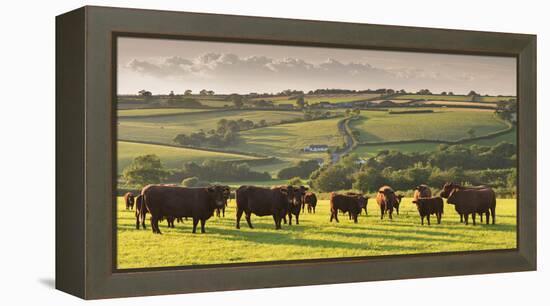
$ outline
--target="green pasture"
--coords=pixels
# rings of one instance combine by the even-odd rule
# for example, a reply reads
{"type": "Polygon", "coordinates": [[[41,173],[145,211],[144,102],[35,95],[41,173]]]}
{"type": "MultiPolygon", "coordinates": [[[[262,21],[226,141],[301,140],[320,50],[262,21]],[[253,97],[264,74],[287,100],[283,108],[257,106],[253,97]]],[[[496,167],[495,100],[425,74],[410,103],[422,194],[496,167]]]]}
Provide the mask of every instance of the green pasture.
{"type": "Polygon", "coordinates": [[[257,158],[248,155],[214,152],[203,150],[199,150],[166,146],[118,141],[117,144],[117,153],[118,157],[117,162],[117,166],[119,173],[128,165],[130,164],[135,157],[148,154],[156,154],[160,159],[165,167],[170,168],[181,168],[185,162],[194,162],[201,163],[206,160],[247,160],[257,158]]]}
{"type": "Polygon", "coordinates": [[[343,137],[338,133],[337,123],[343,118],[328,119],[279,125],[258,129],[253,129],[239,133],[243,139],[243,142],[234,146],[233,149],[243,152],[252,152],[289,159],[307,159],[328,158],[328,153],[305,153],[300,151],[305,147],[311,144],[325,144],[329,146],[337,146],[343,144],[343,137]]]}
{"type": "MultiPolygon", "coordinates": [[[[361,145],[356,147],[352,152],[362,157],[371,157],[375,155],[380,151],[387,150],[393,150],[405,153],[436,151],[441,144],[435,143],[431,143],[421,142],[419,143],[393,144],[369,145],[361,145]]],[[[506,142],[516,144],[517,140],[516,130],[514,129],[508,133],[488,139],[474,140],[464,143],[465,145],[476,144],[486,146],[491,145],[495,145],[501,142],[506,142]]]]}
{"type": "Polygon", "coordinates": [[[381,220],[375,203],[369,199],[368,210],[369,216],[361,215],[356,225],[344,215],[339,214],[340,223],[329,223],[328,201],[322,199],[318,205],[316,214],[304,214],[300,216],[300,225],[283,225],[283,230],[275,230],[272,217],[262,217],[252,216],[253,229],[249,229],[243,216],[240,230],[235,229],[235,202],[231,201],[227,209],[225,218],[212,217],[206,224],[206,233],[191,234],[192,224],[191,220],[176,224],[176,229],[167,228],[166,222],[161,223],[160,228],[164,235],[153,235],[148,220],[146,230],[135,228],[134,212],[125,210],[122,198],[118,197],[117,210],[117,267],[121,269],[241,263],[307,259],[319,259],[349,257],[469,251],[481,250],[511,249],[516,247],[516,199],[498,199],[496,213],[496,225],[479,224],[475,226],[461,224],[453,206],[446,204],[442,224],[438,225],[433,217],[431,226],[421,226],[418,214],[410,199],[404,198],[401,207],[401,213],[391,221],[387,219],[381,220]]]}
{"type": "Polygon", "coordinates": [[[134,116],[136,117],[153,116],[175,115],[211,111],[207,109],[197,109],[175,108],[154,108],[152,109],[130,109],[118,110],[117,112],[118,118],[123,117],[134,116]]]}
{"type": "MultiPolygon", "coordinates": [[[[339,103],[343,103],[374,98],[380,96],[380,94],[374,94],[376,93],[372,94],[340,95],[305,95],[304,100],[310,104],[322,102],[339,103]]],[[[274,97],[256,98],[252,100],[261,100],[272,101],[275,105],[284,104],[292,104],[294,105],[296,101],[295,97],[291,99],[287,96],[276,96],[274,97]]]]}
{"type": "Polygon", "coordinates": [[[247,120],[251,120],[256,123],[263,119],[269,124],[278,123],[282,120],[290,120],[304,117],[302,112],[284,111],[260,111],[238,110],[231,110],[222,112],[210,112],[194,114],[182,114],[170,116],[118,119],[118,139],[140,141],[148,141],[160,143],[173,144],[172,140],[177,134],[197,132],[201,129],[205,131],[216,128],[217,123],[220,119],[235,120],[242,119],[247,120]]]}
{"type": "Polygon", "coordinates": [[[480,136],[508,128],[506,124],[495,116],[493,111],[487,110],[471,109],[435,108],[433,113],[390,114],[387,112],[362,112],[359,120],[354,120],[349,123],[352,130],[356,130],[360,133],[358,139],[361,142],[377,142],[407,140],[423,139],[436,140],[448,140],[452,141],[470,137],[467,132],[470,128],[475,130],[475,136],[480,136]]]}
{"type": "Polygon", "coordinates": [[[405,94],[403,95],[399,95],[391,98],[394,99],[403,99],[407,100],[418,99],[432,100],[453,101],[460,101],[465,102],[472,101],[472,96],[466,95],[440,95],[436,94],[430,95],[405,94]]]}

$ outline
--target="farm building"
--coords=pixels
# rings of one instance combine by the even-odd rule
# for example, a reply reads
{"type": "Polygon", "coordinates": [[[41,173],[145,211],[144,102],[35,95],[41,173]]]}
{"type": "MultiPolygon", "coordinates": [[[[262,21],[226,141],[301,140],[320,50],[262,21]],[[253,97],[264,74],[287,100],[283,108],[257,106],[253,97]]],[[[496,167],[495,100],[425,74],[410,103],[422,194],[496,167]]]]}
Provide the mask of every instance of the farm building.
{"type": "Polygon", "coordinates": [[[324,152],[328,151],[328,146],[326,145],[309,145],[302,150],[305,152],[324,152]]]}

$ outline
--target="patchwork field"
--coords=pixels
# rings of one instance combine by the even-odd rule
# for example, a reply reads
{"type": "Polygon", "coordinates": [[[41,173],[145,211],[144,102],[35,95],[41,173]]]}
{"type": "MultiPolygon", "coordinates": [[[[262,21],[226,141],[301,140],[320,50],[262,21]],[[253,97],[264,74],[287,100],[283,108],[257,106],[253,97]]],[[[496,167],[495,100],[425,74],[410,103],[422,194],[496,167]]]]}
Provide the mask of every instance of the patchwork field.
{"type": "MultiPolygon", "coordinates": [[[[359,145],[351,152],[359,155],[361,157],[371,157],[375,155],[380,151],[385,150],[393,150],[400,151],[404,153],[435,151],[441,145],[437,143],[430,143],[421,142],[417,143],[395,144],[369,145],[359,145]]],[[[495,145],[501,142],[506,142],[516,144],[517,140],[516,130],[514,129],[507,133],[490,139],[476,140],[466,142],[465,144],[475,144],[487,146],[488,145],[495,145]]]]}
{"type": "Polygon", "coordinates": [[[471,137],[467,132],[470,129],[474,129],[476,137],[508,128],[506,124],[495,116],[493,111],[487,110],[472,109],[434,108],[434,112],[430,113],[390,114],[386,112],[362,112],[359,120],[351,121],[350,126],[352,130],[356,130],[360,133],[358,139],[361,142],[378,142],[422,139],[435,140],[444,140],[451,141],[471,137]]]}
{"type": "Polygon", "coordinates": [[[283,225],[283,230],[275,230],[272,218],[252,216],[253,229],[249,229],[243,216],[240,230],[235,229],[235,203],[231,200],[225,218],[212,217],[206,224],[206,234],[191,234],[192,224],[191,220],[176,224],[176,229],[167,228],[165,221],[159,226],[164,235],[152,235],[150,224],[147,220],[147,230],[136,230],[134,212],[125,210],[122,198],[118,198],[117,209],[117,264],[120,269],[193,265],[226,264],[237,263],[308,259],[448,252],[479,250],[511,249],[516,247],[516,201],[511,199],[498,199],[496,212],[497,216],[496,225],[461,225],[453,206],[446,204],[442,224],[421,225],[416,209],[408,198],[403,199],[400,215],[394,217],[393,221],[379,219],[379,214],[373,201],[369,200],[369,216],[362,215],[359,219],[359,223],[355,224],[343,215],[339,214],[340,223],[329,223],[328,201],[322,200],[318,205],[316,214],[304,214],[300,216],[300,225],[283,225]]]}
{"type": "Polygon", "coordinates": [[[210,111],[212,110],[204,109],[168,108],[153,108],[151,109],[132,109],[118,110],[117,112],[118,118],[131,117],[159,116],[185,114],[210,111]]]}
{"type": "Polygon", "coordinates": [[[240,133],[245,143],[234,147],[237,151],[258,153],[268,155],[274,155],[280,157],[289,159],[302,158],[308,159],[321,158],[328,158],[327,153],[306,153],[300,152],[303,148],[311,144],[325,144],[329,146],[337,146],[343,144],[343,137],[338,133],[337,124],[342,118],[329,119],[280,125],[246,131],[240,133]]]}
{"type": "MultiPolygon", "coordinates": [[[[361,94],[351,95],[353,94],[345,95],[305,95],[303,100],[310,104],[322,102],[339,103],[344,103],[353,101],[357,101],[374,98],[380,96],[380,94],[361,94]]],[[[289,96],[275,96],[277,97],[256,98],[252,100],[263,100],[272,101],[275,105],[284,104],[295,104],[296,98],[289,99],[289,96]]]]}
{"type": "Polygon", "coordinates": [[[226,153],[215,152],[183,148],[172,147],[160,145],[156,145],[118,141],[117,144],[117,150],[118,158],[117,167],[120,174],[124,168],[131,163],[134,158],[141,155],[150,154],[156,154],[161,160],[164,166],[170,168],[181,168],[185,162],[194,162],[201,163],[206,160],[246,160],[255,159],[255,157],[245,155],[226,153]]]}
{"type": "Polygon", "coordinates": [[[173,144],[172,140],[177,134],[197,132],[201,129],[205,131],[215,128],[218,121],[223,118],[229,120],[239,120],[237,119],[251,120],[256,123],[263,119],[269,124],[278,123],[282,120],[290,120],[304,117],[302,112],[282,111],[252,111],[230,110],[221,112],[211,112],[196,114],[182,114],[170,116],[134,118],[126,119],[120,119],[118,122],[118,139],[124,140],[147,141],[169,144],[173,144]]]}

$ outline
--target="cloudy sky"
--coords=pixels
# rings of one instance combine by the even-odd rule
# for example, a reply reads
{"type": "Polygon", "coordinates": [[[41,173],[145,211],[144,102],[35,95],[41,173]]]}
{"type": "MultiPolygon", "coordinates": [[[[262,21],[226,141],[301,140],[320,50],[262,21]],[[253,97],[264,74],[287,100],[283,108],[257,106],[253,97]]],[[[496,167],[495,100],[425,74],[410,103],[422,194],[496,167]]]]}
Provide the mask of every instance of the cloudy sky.
{"type": "Polygon", "coordinates": [[[360,50],[328,48],[285,46],[141,38],[118,38],[118,94],[134,94],[143,88],[159,95],[172,91],[178,94],[190,88],[194,92],[206,89],[221,93],[279,92],[285,89],[308,90],[320,88],[367,89],[390,88],[411,91],[427,88],[433,92],[450,91],[457,93],[466,93],[472,90],[482,94],[498,95],[516,95],[516,58],[386,51],[360,50]]]}

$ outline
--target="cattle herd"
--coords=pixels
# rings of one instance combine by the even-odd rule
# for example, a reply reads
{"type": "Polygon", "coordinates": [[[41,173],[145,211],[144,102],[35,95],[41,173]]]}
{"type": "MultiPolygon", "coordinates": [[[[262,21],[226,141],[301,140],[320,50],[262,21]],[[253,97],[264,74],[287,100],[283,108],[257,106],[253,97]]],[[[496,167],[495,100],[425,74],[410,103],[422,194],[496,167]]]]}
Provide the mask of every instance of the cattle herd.
{"type": "MultiPolygon", "coordinates": [[[[146,185],[136,197],[131,191],[124,195],[126,209],[133,210],[135,205],[136,228],[146,228],[145,223],[147,213],[151,214],[150,221],[153,233],[161,234],[158,223],[166,219],[169,227],[174,227],[174,221],[180,222],[192,218],[193,228],[192,232],[196,233],[197,226],[200,221],[201,233],[205,233],[205,223],[213,214],[225,216],[225,209],[229,200],[234,194],[236,199],[236,228],[240,229],[240,221],[243,215],[249,227],[254,229],[251,219],[253,214],[259,217],[272,216],[276,229],[282,229],[281,222],[292,224],[293,216],[297,225],[302,212],[315,213],[318,197],[305,186],[276,186],[271,188],[245,185],[237,188],[233,194],[229,186],[219,185],[196,188],[182,187],[174,185],[146,185]]],[[[423,226],[425,218],[430,226],[430,215],[434,215],[440,225],[444,207],[443,198],[447,199],[447,203],[453,205],[460,218],[460,222],[467,224],[470,214],[474,225],[476,224],[476,214],[480,216],[481,223],[485,213],[487,225],[492,217],[492,224],[495,224],[496,195],[490,187],[486,186],[467,187],[452,183],[445,183],[439,196],[433,197],[430,188],[426,185],[420,185],[415,188],[412,202],[416,205],[423,226]]],[[[330,197],[330,221],[339,222],[338,211],[347,214],[354,223],[358,223],[358,216],[364,211],[367,215],[368,196],[354,192],[340,193],[331,192],[330,197]]],[[[398,194],[389,186],[381,186],[376,195],[376,201],[380,210],[380,220],[387,216],[391,221],[394,209],[399,216],[399,208],[403,195],[398,194]]]]}

